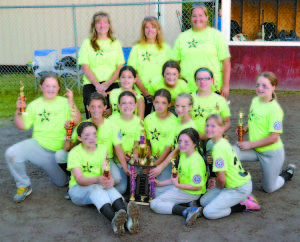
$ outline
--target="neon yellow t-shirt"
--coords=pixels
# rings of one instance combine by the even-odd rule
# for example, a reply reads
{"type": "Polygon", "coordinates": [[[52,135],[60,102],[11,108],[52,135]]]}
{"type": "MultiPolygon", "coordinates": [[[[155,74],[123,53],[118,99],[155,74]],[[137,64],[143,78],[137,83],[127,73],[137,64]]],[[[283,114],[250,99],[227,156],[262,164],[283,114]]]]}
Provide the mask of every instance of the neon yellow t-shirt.
{"type": "Polygon", "coordinates": [[[172,54],[170,46],[166,43],[162,43],[162,49],[159,49],[156,44],[142,44],[138,43],[133,46],[128,59],[128,65],[134,67],[136,70],[146,90],[149,90],[149,86],[154,77],[161,76],[163,64],[170,59],[172,54]]]}
{"type": "MultiPolygon", "coordinates": [[[[252,101],[250,109],[250,113],[248,114],[248,118],[249,138],[250,142],[261,140],[267,137],[272,133],[276,133],[281,134],[283,131],[282,123],[283,123],[284,114],[282,109],[275,98],[271,101],[266,103],[260,102],[259,97],[254,97],[252,101]]],[[[280,137],[276,143],[263,147],[254,149],[259,152],[263,152],[280,149],[284,146],[280,137]]]]}
{"type": "MultiPolygon", "coordinates": [[[[90,38],[84,39],[84,41],[80,49],[79,54],[78,64],[80,65],[87,64],[95,76],[98,82],[108,81],[116,71],[119,66],[124,64],[125,62],[122,49],[121,43],[117,39],[113,41],[109,38],[105,40],[97,40],[97,42],[100,47],[99,51],[95,51],[92,47],[90,42],[90,38]]],[[[83,79],[83,85],[92,83],[84,74],[83,79]]]]}
{"type": "Polygon", "coordinates": [[[173,88],[171,88],[165,85],[164,78],[160,77],[158,77],[154,79],[150,86],[149,90],[149,94],[153,96],[154,96],[155,92],[158,90],[163,88],[168,90],[171,94],[171,101],[173,107],[175,105],[175,101],[177,97],[179,94],[187,92],[188,88],[186,82],[180,79],[177,80],[177,85],[173,88]]]}
{"type": "MultiPolygon", "coordinates": [[[[83,147],[81,143],[75,147],[69,152],[68,157],[67,166],[67,170],[72,171],[72,169],[76,168],[80,168],[84,177],[88,178],[100,176],[102,175],[102,166],[104,159],[105,161],[106,153],[106,149],[104,145],[99,145],[98,143],[96,150],[92,153],[87,152],[83,147]]],[[[72,172],[71,171],[71,176],[69,184],[69,188],[77,184],[77,183],[74,176],[72,172]]]]}
{"type": "Polygon", "coordinates": [[[152,155],[155,156],[160,157],[161,155],[165,150],[168,146],[172,147],[174,140],[174,138],[177,132],[177,120],[175,116],[171,112],[169,117],[163,120],[161,120],[157,117],[157,113],[153,112],[145,118],[144,123],[146,134],[147,139],[150,141],[151,145],[152,155]]]}
{"type": "MultiPolygon", "coordinates": [[[[134,143],[139,141],[140,139],[141,127],[141,121],[139,117],[135,116],[130,120],[125,120],[121,118],[120,114],[115,114],[108,119],[109,122],[112,122],[115,127],[117,127],[118,133],[118,137],[121,143],[121,146],[124,153],[130,153],[132,152],[134,147],[134,143]]],[[[117,160],[116,158],[116,162],[119,162],[118,158],[117,160]]]]}
{"type": "MultiPolygon", "coordinates": [[[[112,110],[112,114],[120,113],[118,106],[118,102],[119,96],[123,91],[122,92],[122,88],[118,88],[111,91],[109,97],[112,110]]],[[[143,99],[143,96],[135,91],[133,91],[134,95],[136,96],[137,102],[142,99],[143,99]]],[[[137,107],[135,110],[135,114],[137,114],[137,107]]]]}
{"type": "Polygon", "coordinates": [[[197,127],[197,131],[201,133],[201,134],[205,134],[206,118],[212,114],[219,114],[222,118],[226,118],[231,116],[229,107],[225,98],[217,94],[213,93],[212,93],[208,96],[204,97],[200,97],[195,93],[192,94],[192,95],[194,102],[192,110],[192,116],[195,123],[197,127]]]}
{"type": "Polygon", "coordinates": [[[195,92],[197,89],[196,83],[194,79],[194,75],[196,70],[201,67],[205,67],[209,69],[213,72],[214,78],[214,87],[212,91],[219,90],[223,87],[223,71],[221,62],[230,57],[229,49],[225,39],[222,33],[215,29],[208,26],[204,31],[196,32],[190,29],[180,34],[176,40],[174,46],[174,56],[175,60],[179,60],[181,67],[181,74],[188,82],[189,87],[191,92],[195,92]]]}
{"type": "Polygon", "coordinates": [[[197,129],[195,122],[192,119],[189,121],[183,124],[181,124],[181,118],[178,117],[177,120],[178,123],[177,124],[176,135],[175,136],[173,148],[177,147],[178,145],[178,144],[177,140],[179,135],[182,130],[189,128],[194,128],[196,131],[197,129]]]}
{"type": "Polygon", "coordinates": [[[202,189],[197,191],[188,190],[184,190],[185,192],[196,195],[204,194],[206,191],[206,185],[207,177],[206,166],[204,161],[200,154],[196,151],[189,156],[191,157],[186,157],[186,153],[180,153],[179,165],[178,166],[179,180],[179,184],[184,184],[191,185],[194,187],[202,187],[202,189]]]}
{"type": "Polygon", "coordinates": [[[57,96],[54,101],[46,102],[43,97],[41,97],[31,102],[28,106],[27,111],[27,115],[23,115],[24,124],[26,129],[33,127],[33,132],[32,136],[38,143],[42,147],[48,150],[57,151],[63,149],[64,139],[66,132],[64,126],[66,121],[70,120],[71,116],[71,112],[68,100],[63,97],[57,96]]]}
{"type": "Polygon", "coordinates": [[[212,150],[213,166],[213,172],[225,172],[225,188],[237,188],[243,186],[251,180],[251,176],[249,172],[245,171],[242,166],[241,163],[232,147],[226,139],[220,138],[214,145],[212,150]]]}
{"type": "MultiPolygon", "coordinates": [[[[107,152],[109,158],[113,158],[114,154],[113,153],[113,147],[120,144],[121,142],[118,137],[118,131],[117,127],[114,126],[113,123],[109,122],[109,120],[105,119],[102,125],[97,127],[97,144],[101,144],[106,146],[107,152]]],[[[74,144],[77,140],[78,135],[77,134],[77,128],[79,125],[74,129],[72,136],[72,140],[74,144]]],[[[90,119],[83,121],[84,122],[92,122],[92,121],[91,117],[90,119]]]]}

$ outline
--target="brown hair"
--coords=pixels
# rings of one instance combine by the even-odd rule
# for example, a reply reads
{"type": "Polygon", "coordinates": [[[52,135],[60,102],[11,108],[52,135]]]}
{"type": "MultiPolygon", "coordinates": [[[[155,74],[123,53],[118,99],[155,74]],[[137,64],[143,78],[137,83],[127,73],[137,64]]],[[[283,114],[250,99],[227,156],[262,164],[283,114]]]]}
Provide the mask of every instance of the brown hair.
{"type": "Polygon", "coordinates": [[[107,104],[106,98],[101,94],[100,94],[96,92],[95,92],[91,94],[88,100],[87,105],[89,106],[93,100],[97,100],[102,101],[103,105],[106,106],[107,104]]]}
{"type": "MultiPolygon", "coordinates": [[[[278,85],[278,79],[276,75],[272,72],[264,72],[260,73],[256,78],[256,82],[260,77],[263,77],[269,80],[271,85],[274,87],[277,87],[278,85]]],[[[277,99],[277,97],[274,91],[273,90],[272,97],[272,98],[277,99]]]]}
{"type": "Polygon", "coordinates": [[[42,75],[40,81],[40,85],[42,86],[44,82],[47,78],[53,78],[57,81],[58,85],[60,88],[61,90],[61,82],[57,74],[53,72],[48,72],[43,74],[42,75]]]}
{"type": "Polygon", "coordinates": [[[168,60],[170,61],[165,62],[162,69],[162,76],[164,76],[165,71],[169,66],[169,68],[173,68],[177,69],[179,75],[181,70],[180,66],[177,61],[172,60],[168,60]]]}
{"type": "Polygon", "coordinates": [[[109,15],[107,13],[103,12],[97,12],[93,15],[90,31],[92,35],[91,40],[91,44],[93,48],[95,51],[100,50],[100,47],[97,42],[98,36],[95,27],[96,23],[102,18],[107,18],[109,25],[109,29],[107,35],[110,40],[113,41],[116,39],[113,36],[113,32],[109,15]]]}
{"type": "Polygon", "coordinates": [[[141,37],[138,43],[145,44],[147,43],[147,39],[145,33],[145,28],[146,24],[150,22],[156,29],[157,30],[156,41],[157,47],[162,50],[163,36],[160,25],[156,17],[145,17],[142,23],[141,32],[141,37]]]}
{"type": "Polygon", "coordinates": [[[170,92],[166,89],[160,89],[155,92],[153,100],[155,100],[156,97],[165,97],[167,100],[168,104],[172,103],[171,102],[171,96],[170,92]]]}

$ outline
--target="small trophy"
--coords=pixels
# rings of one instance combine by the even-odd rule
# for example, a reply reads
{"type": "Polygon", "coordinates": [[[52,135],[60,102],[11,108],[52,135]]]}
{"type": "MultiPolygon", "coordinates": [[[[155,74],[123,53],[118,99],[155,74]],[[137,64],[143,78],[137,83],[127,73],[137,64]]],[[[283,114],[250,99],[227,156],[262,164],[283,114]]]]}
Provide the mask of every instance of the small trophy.
{"type": "MultiPolygon", "coordinates": [[[[26,99],[25,95],[24,94],[24,86],[20,80],[20,86],[21,84],[20,90],[20,94],[19,98],[20,96],[20,101],[25,103],[26,99]]],[[[25,107],[21,107],[20,109],[19,107],[19,115],[23,115],[21,114],[25,113],[26,109],[25,111],[25,107]]]]}
{"type": "Polygon", "coordinates": [[[239,113],[238,126],[238,142],[242,142],[243,140],[243,134],[244,136],[243,129],[243,118],[244,114],[242,110],[241,109],[239,113]]]}
{"type": "Polygon", "coordinates": [[[72,108],[71,113],[72,117],[67,127],[67,131],[66,138],[67,141],[71,141],[72,139],[72,134],[75,124],[73,120],[73,115],[75,111],[75,105],[73,105],[72,108]]]}
{"type": "Polygon", "coordinates": [[[108,156],[107,154],[105,160],[106,160],[106,164],[103,174],[104,177],[108,178],[109,177],[110,169],[110,158],[108,156]]]}
{"type": "Polygon", "coordinates": [[[175,163],[176,159],[174,158],[171,159],[172,167],[172,177],[175,178],[177,177],[178,172],[177,171],[177,167],[176,169],[175,163]]]}

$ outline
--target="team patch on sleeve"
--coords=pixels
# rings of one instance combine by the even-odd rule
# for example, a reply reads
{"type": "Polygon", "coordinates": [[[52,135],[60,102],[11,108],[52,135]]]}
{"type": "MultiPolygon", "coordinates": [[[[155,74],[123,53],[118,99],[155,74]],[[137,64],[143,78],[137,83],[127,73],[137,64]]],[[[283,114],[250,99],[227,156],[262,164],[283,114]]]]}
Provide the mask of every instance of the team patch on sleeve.
{"type": "Polygon", "coordinates": [[[193,182],[196,184],[200,184],[201,180],[202,180],[200,175],[197,175],[193,176],[193,182]]]}
{"type": "Polygon", "coordinates": [[[224,166],[224,160],[220,158],[221,159],[217,159],[215,162],[215,166],[218,168],[223,168],[224,166]]]}
{"type": "Polygon", "coordinates": [[[121,142],[122,141],[123,137],[121,133],[121,131],[119,131],[118,134],[118,138],[121,142]]]}
{"type": "Polygon", "coordinates": [[[274,130],[281,130],[282,128],[282,122],[278,121],[277,120],[274,124],[274,130]]]}

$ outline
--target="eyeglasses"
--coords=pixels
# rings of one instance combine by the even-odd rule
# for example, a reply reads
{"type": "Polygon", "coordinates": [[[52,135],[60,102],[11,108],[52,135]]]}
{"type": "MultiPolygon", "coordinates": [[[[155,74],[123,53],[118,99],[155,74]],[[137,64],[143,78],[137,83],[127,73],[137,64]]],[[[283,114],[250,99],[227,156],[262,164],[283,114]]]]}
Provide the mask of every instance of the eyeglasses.
{"type": "Polygon", "coordinates": [[[159,19],[157,17],[153,16],[146,16],[143,21],[147,21],[152,20],[156,21],[159,19]]]}
{"type": "Polygon", "coordinates": [[[206,77],[204,78],[198,78],[195,80],[200,81],[207,81],[211,80],[211,77],[206,77]]]}

